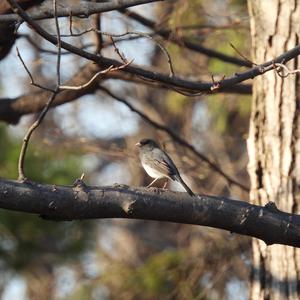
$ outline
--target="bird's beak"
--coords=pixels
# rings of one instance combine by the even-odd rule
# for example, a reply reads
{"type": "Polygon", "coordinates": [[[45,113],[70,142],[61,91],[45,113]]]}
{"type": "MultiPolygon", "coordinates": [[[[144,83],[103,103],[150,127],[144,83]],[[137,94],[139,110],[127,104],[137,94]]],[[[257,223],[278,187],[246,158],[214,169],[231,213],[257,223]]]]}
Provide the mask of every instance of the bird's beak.
{"type": "Polygon", "coordinates": [[[139,142],[135,144],[135,146],[140,147],[141,147],[141,143],[139,142]]]}

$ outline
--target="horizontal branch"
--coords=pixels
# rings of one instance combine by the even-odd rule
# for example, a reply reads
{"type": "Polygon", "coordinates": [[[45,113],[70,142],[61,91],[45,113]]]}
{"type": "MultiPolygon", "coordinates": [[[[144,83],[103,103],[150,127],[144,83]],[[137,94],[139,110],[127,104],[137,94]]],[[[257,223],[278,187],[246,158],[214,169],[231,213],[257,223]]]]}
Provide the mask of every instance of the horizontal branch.
{"type": "Polygon", "coordinates": [[[270,204],[263,207],[223,197],[208,196],[200,195],[191,198],[187,193],[173,192],[155,188],[150,189],[144,188],[132,188],[122,185],[117,185],[105,187],[89,187],[79,180],[75,186],[61,186],[41,184],[30,182],[22,183],[15,181],[0,179],[0,208],[30,213],[38,214],[45,218],[59,221],[104,218],[118,218],[152,220],[200,225],[223,229],[240,234],[258,238],[269,244],[282,244],[300,247],[300,216],[279,211],[275,206],[270,204]]]}
{"type": "MultiPolygon", "coordinates": [[[[83,17],[87,17],[93,14],[106,12],[114,10],[126,8],[139,5],[144,4],[161,1],[165,0],[124,0],[120,1],[116,0],[112,0],[112,1],[100,3],[89,2],[87,1],[81,1],[80,4],[75,1],[75,5],[60,6],[57,11],[57,17],[67,17],[74,16],[83,17]]],[[[54,13],[53,8],[48,5],[44,5],[34,12],[29,13],[30,18],[34,20],[38,20],[50,18],[54,18],[54,13]]],[[[19,17],[18,14],[8,14],[0,16],[0,23],[18,21],[22,21],[22,18],[19,17]]]]}

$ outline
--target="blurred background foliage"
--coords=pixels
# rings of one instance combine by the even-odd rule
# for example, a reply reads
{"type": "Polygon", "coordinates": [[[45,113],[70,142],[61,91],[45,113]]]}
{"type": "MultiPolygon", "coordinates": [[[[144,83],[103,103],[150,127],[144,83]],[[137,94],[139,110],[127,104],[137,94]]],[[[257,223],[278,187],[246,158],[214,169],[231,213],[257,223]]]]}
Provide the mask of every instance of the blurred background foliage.
{"type": "MultiPolygon", "coordinates": [[[[0,210],[0,265],[1,269],[0,292],[4,300],[17,293],[19,299],[58,299],[62,300],[91,299],[208,299],[247,299],[250,239],[204,227],[154,222],[118,220],[102,220],[67,222],[49,222],[34,216],[0,210]]],[[[133,144],[141,138],[148,136],[159,140],[175,160],[184,177],[195,192],[207,194],[224,195],[247,200],[249,195],[228,183],[185,149],[174,144],[170,137],[150,126],[121,104],[114,102],[101,92],[96,93],[52,110],[32,138],[26,158],[26,170],[29,178],[38,182],[69,185],[85,171],[87,184],[99,185],[121,183],[139,186],[148,184],[150,179],[140,167],[133,144]]],[[[234,177],[248,184],[247,169],[246,141],[250,109],[250,96],[231,94],[200,95],[192,98],[172,91],[150,88],[143,85],[109,80],[105,84],[113,91],[121,95],[152,118],[164,124],[189,141],[234,177]]],[[[178,0],[149,6],[151,10],[141,6],[135,11],[156,21],[161,28],[170,28],[178,38],[185,37],[194,42],[233,56],[239,56],[229,43],[234,45],[244,56],[249,57],[249,28],[246,1],[214,1],[210,4],[202,0],[178,0]]],[[[245,69],[193,52],[165,40],[164,44],[170,53],[176,74],[195,80],[211,81],[211,74],[217,80],[245,69]]],[[[18,126],[0,125],[0,177],[17,179],[17,163],[23,134],[36,116],[26,116],[18,126]]],[[[140,59],[146,65],[153,66],[162,72],[169,73],[165,57],[162,52],[145,39],[117,44],[128,58],[140,59]]],[[[55,56],[41,52],[21,40],[19,48],[24,52],[34,74],[43,83],[53,82],[55,74],[55,56]]],[[[118,33],[117,28],[150,31],[144,27],[117,13],[103,14],[101,20],[104,30],[118,33]]],[[[77,57],[63,56],[62,77],[69,78],[85,61],[78,62],[77,57]]],[[[20,87],[19,94],[29,93],[28,78],[25,73],[14,78],[20,87]]],[[[1,75],[2,96],[15,92],[4,74],[5,65],[1,75]]],[[[95,43],[94,35],[86,35],[75,39],[78,45],[95,43]]],[[[74,23],[79,31],[89,27],[88,20],[77,19],[74,23]]],[[[6,59],[6,69],[16,65],[15,52],[6,59]]],[[[31,33],[33,38],[45,48],[53,49],[31,33]]],[[[114,56],[114,49],[103,49],[105,55],[114,56]]],[[[49,28],[53,28],[51,21],[43,21],[49,28]]],[[[167,188],[178,189],[177,184],[172,184],[167,188]]]]}
{"type": "MultiPolygon", "coordinates": [[[[1,236],[0,251],[0,264],[2,272],[9,273],[13,276],[16,274],[23,274],[30,284],[32,280],[28,279],[36,272],[35,280],[41,280],[44,275],[49,281],[47,286],[53,285],[55,266],[71,262],[77,259],[87,248],[94,247],[93,238],[95,234],[95,227],[91,221],[71,222],[48,222],[36,216],[15,212],[0,210],[0,232],[1,236]]],[[[57,156],[57,152],[42,146],[38,143],[31,143],[26,159],[26,163],[29,167],[27,171],[28,177],[32,180],[52,184],[71,184],[78,175],[78,170],[81,164],[80,155],[64,151],[63,157],[57,156]]],[[[17,178],[17,165],[20,148],[20,140],[10,135],[6,127],[1,124],[0,129],[1,150],[0,155],[0,173],[2,178],[17,178]]],[[[42,290],[39,286],[32,294],[41,295],[32,297],[42,297],[42,290]]],[[[2,292],[7,282],[5,280],[2,284],[2,292]]]]}

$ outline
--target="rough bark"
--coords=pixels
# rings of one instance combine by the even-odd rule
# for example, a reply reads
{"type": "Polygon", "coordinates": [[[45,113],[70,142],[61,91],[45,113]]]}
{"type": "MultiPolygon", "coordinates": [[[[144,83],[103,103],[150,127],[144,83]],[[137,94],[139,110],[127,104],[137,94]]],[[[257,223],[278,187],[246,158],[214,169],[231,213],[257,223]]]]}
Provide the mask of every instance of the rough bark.
{"type": "Polygon", "coordinates": [[[228,231],[259,238],[270,244],[278,243],[300,247],[300,216],[286,213],[278,210],[271,202],[264,207],[250,204],[246,202],[234,200],[224,197],[219,197],[199,195],[191,198],[187,193],[173,192],[160,189],[132,188],[122,185],[117,185],[110,187],[88,187],[79,180],[75,186],[60,186],[40,184],[29,182],[24,183],[1,179],[0,184],[0,208],[26,212],[42,215],[44,218],[58,221],[80,219],[107,218],[118,218],[152,220],[201,225],[228,230],[228,231]]]}
{"type": "MultiPolygon", "coordinates": [[[[283,79],[274,72],[270,72],[254,79],[252,114],[250,124],[250,132],[248,141],[249,161],[249,171],[251,182],[251,188],[250,197],[252,202],[258,205],[263,205],[272,199],[280,209],[293,213],[300,213],[300,197],[299,193],[300,175],[300,141],[299,96],[300,89],[298,76],[291,75],[283,79]]],[[[253,61],[259,64],[274,57],[299,43],[300,15],[300,6],[298,0],[284,1],[272,1],[248,0],[251,25],[251,31],[253,47],[253,61]]],[[[287,299],[292,300],[300,299],[300,249],[277,245],[269,247],[257,240],[253,240],[253,268],[250,292],[250,299],[256,300],[263,299],[287,299]]],[[[300,67],[298,56],[287,64],[291,70],[300,67]]]]}

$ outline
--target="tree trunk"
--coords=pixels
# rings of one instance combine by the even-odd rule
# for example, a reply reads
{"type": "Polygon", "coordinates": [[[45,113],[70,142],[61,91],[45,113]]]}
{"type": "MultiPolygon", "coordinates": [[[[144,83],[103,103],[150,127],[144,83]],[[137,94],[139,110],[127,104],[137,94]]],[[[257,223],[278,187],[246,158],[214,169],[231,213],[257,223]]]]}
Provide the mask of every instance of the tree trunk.
{"type": "MultiPolygon", "coordinates": [[[[254,79],[252,112],[250,124],[250,130],[248,142],[249,162],[248,169],[251,181],[251,187],[250,198],[253,203],[263,205],[270,201],[274,201],[278,208],[284,211],[300,214],[300,195],[299,191],[300,181],[300,110],[299,95],[300,89],[299,75],[290,75],[286,78],[281,78],[274,70],[254,79]]],[[[299,43],[300,25],[300,2],[296,0],[285,1],[281,0],[266,1],[256,0],[248,0],[251,27],[252,43],[252,52],[253,62],[259,64],[267,61],[295,46],[299,43]]],[[[256,300],[261,299],[300,299],[300,250],[292,247],[279,245],[267,246],[261,241],[253,239],[253,269],[250,290],[250,299],[256,300]]],[[[291,69],[300,69],[299,57],[286,65],[291,69]]]]}

